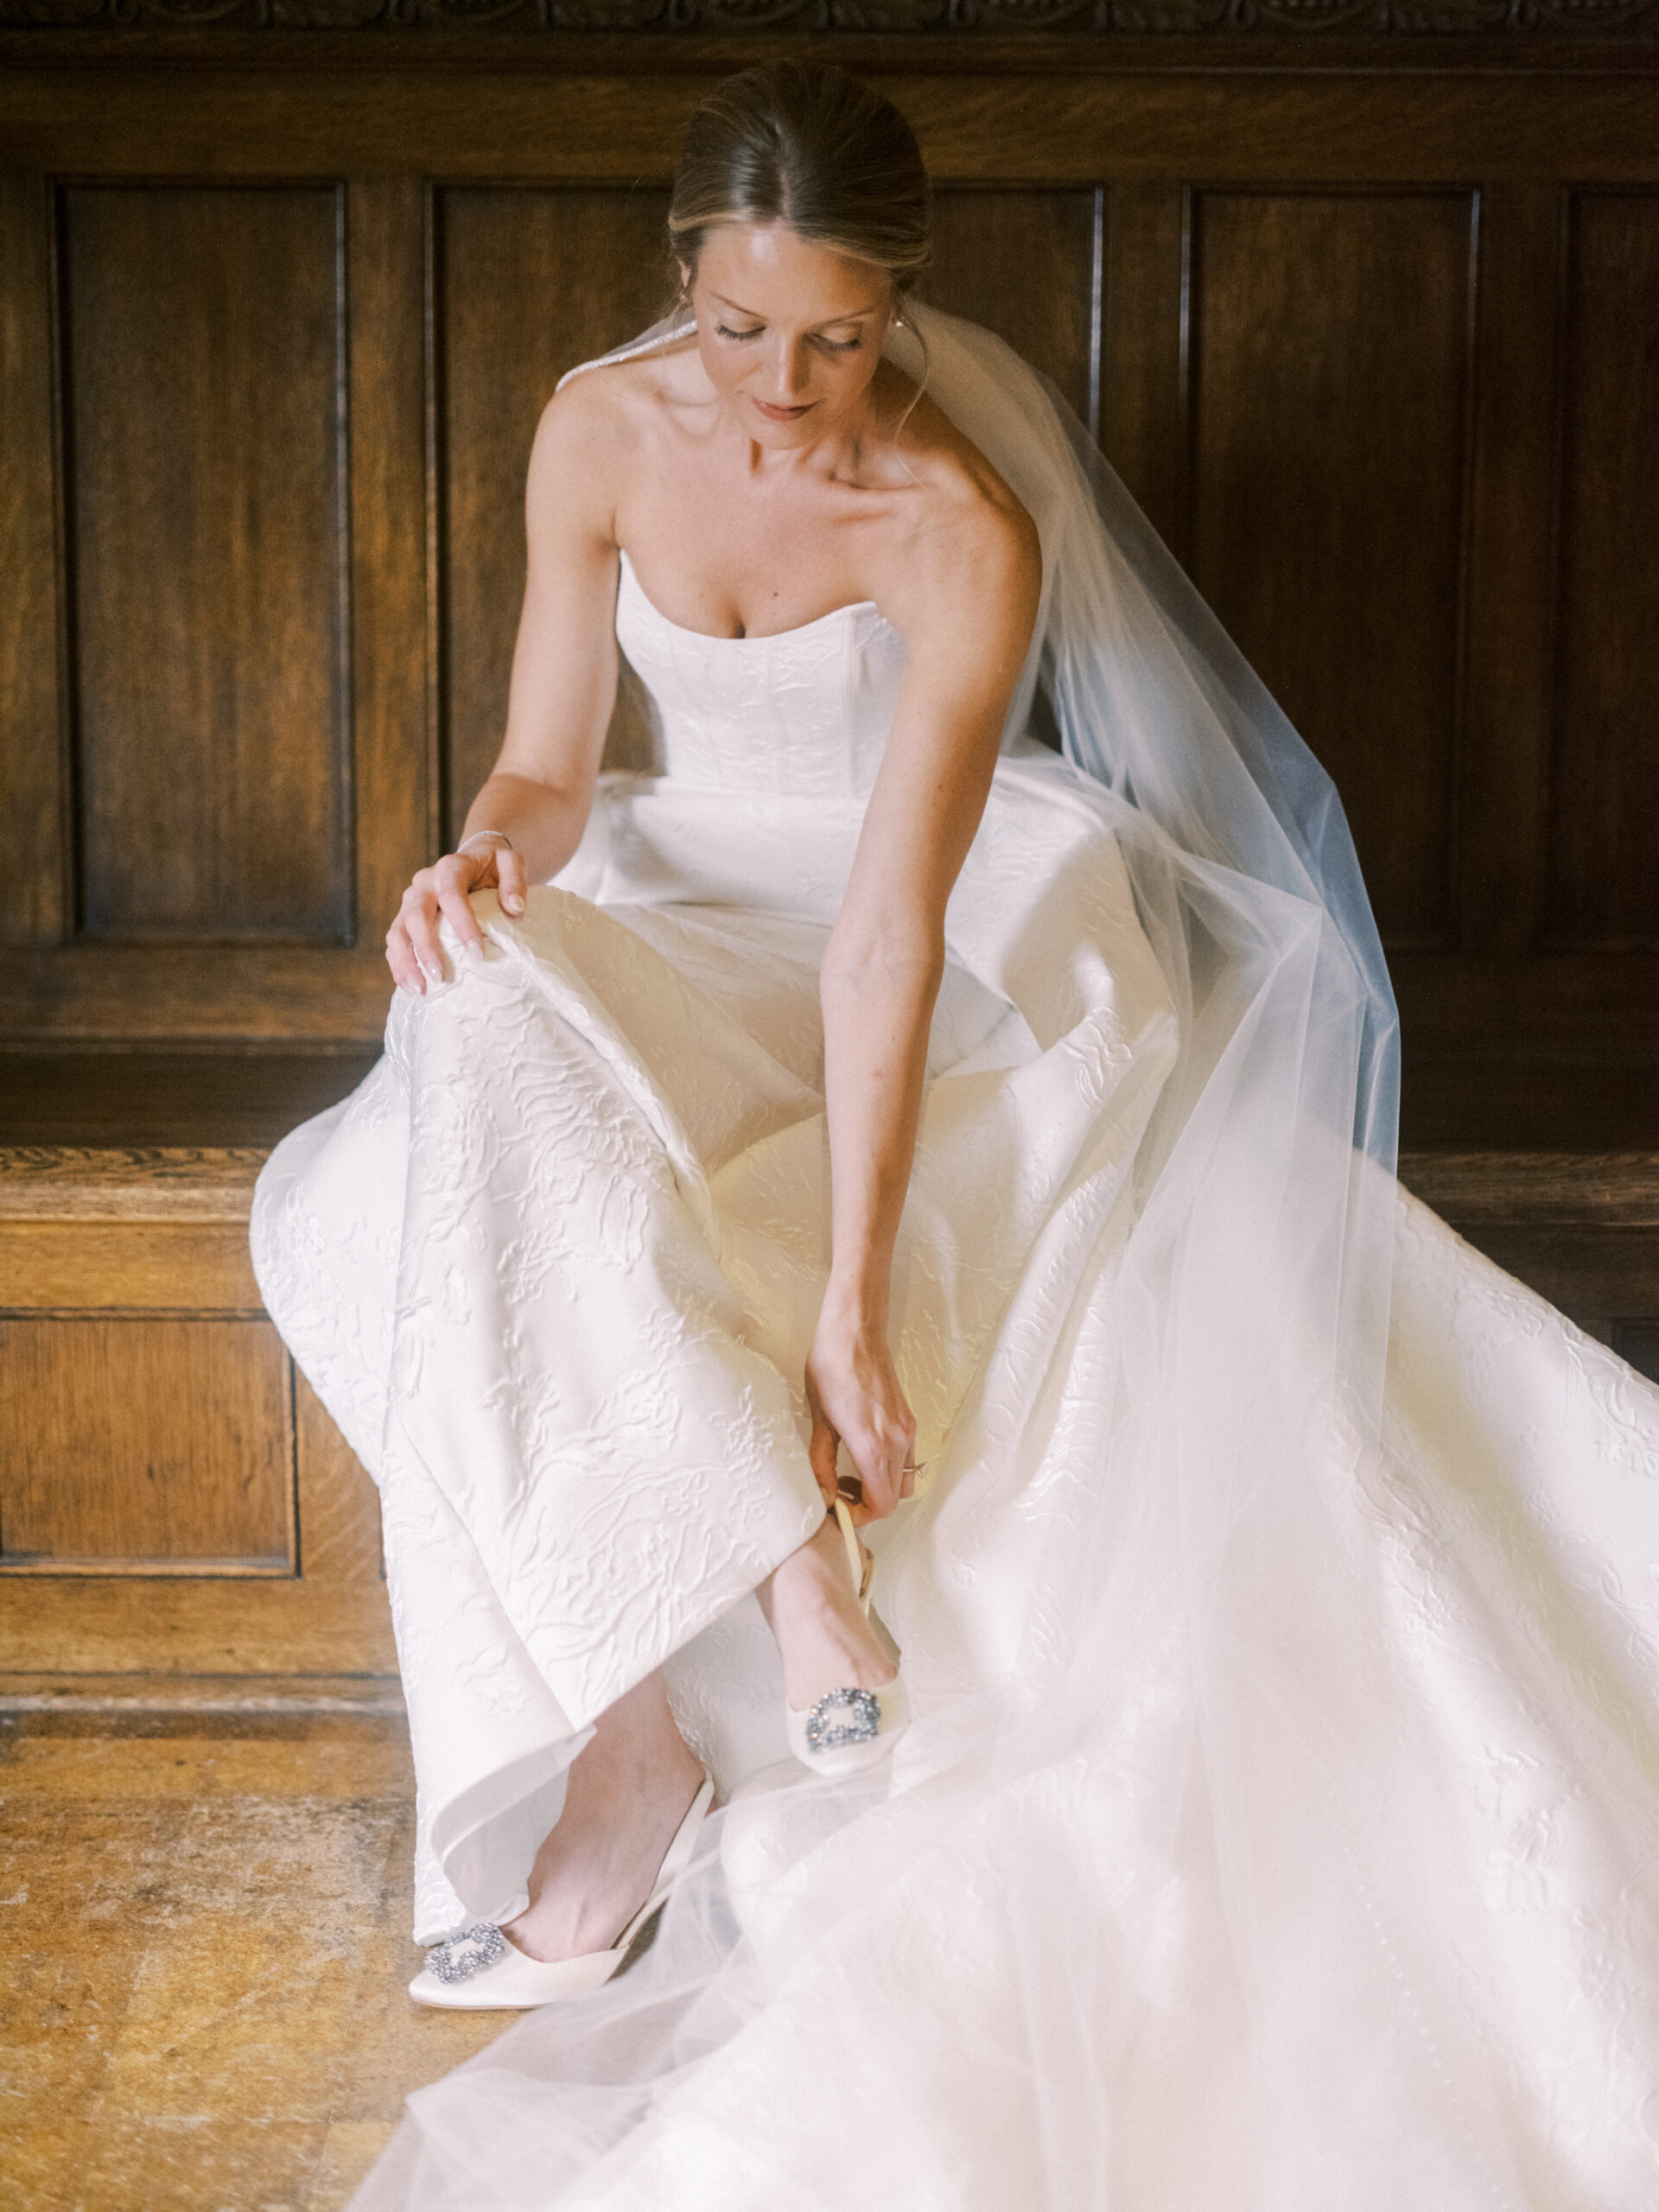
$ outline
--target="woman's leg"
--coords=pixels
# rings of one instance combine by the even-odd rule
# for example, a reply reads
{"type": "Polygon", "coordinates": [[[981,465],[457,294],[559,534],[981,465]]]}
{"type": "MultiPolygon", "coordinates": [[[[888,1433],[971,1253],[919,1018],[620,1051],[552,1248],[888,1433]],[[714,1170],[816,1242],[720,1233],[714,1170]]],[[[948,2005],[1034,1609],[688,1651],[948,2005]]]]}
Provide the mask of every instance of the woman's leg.
{"type": "Polygon", "coordinates": [[[895,1670],[855,1599],[840,1529],[833,1517],[827,1517],[815,1535],[790,1556],[759,1587],[756,1592],[783,1659],[787,1702],[797,1712],[806,1712],[830,1690],[842,1687],[880,1688],[893,1680],[895,1670]]]}
{"type": "Polygon", "coordinates": [[[529,1907],[505,1929],[516,1946],[537,1960],[556,1961],[607,1949],[649,1895],[670,1844],[703,1779],[702,1768],[682,1739],[669,1707],[660,1673],[653,1673],[617,1700],[597,1721],[593,1739],[572,1764],[561,1817],[538,1852],[529,1878],[529,1907]]]}
{"type": "MultiPolygon", "coordinates": [[[[572,1764],[561,1818],[539,1849],[529,1878],[530,1905],[505,1929],[517,1947],[538,1960],[559,1960],[607,1948],[649,1894],[673,1836],[703,1779],[702,1768],[678,1733],[658,1671],[624,1694],[596,1721],[594,1737],[572,1764]]],[[[832,1518],[781,1565],[756,1592],[783,1656],[787,1700],[804,1712],[830,1689],[845,1685],[878,1688],[893,1679],[894,1670],[853,1596],[841,1535],[832,1518]]]]}

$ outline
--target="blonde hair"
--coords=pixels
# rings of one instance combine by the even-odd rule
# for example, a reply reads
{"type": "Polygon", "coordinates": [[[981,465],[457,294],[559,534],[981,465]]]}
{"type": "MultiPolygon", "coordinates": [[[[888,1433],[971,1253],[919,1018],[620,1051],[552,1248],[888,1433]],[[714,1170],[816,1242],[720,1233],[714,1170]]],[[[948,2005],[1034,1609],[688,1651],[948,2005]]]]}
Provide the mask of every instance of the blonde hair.
{"type": "Polygon", "coordinates": [[[913,132],[891,101],[836,66],[783,59],[742,72],[722,82],[695,113],[689,124],[668,217],[669,240],[677,260],[692,274],[708,232],[721,225],[784,223],[802,238],[885,270],[899,295],[907,290],[930,260],[928,178],[913,132]]]}

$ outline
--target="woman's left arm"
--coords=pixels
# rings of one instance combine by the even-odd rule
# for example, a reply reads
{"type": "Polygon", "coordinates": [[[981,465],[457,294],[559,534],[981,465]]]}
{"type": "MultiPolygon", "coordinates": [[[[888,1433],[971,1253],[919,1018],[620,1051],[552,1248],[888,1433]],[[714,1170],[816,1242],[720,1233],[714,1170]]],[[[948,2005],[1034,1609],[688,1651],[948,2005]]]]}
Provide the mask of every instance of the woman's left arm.
{"type": "Polygon", "coordinates": [[[915,1425],[888,1347],[891,1268],[918,1128],[931,1015],[945,965],[945,906],[984,811],[1008,703],[1029,645],[1040,593],[1040,557],[1033,529],[1020,509],[982,505],[912,552],[899,589],[882,601],[906,639],[907,663],[898,708],[820,976],[832,1182],[832,1265],[805,1378],[813,1424],[811,1464],[827,1502],[836,1496],[837,1440],[844,1440],[862,1483],[861,1519],[883,1517],[911,1491],[915,1425]]]}

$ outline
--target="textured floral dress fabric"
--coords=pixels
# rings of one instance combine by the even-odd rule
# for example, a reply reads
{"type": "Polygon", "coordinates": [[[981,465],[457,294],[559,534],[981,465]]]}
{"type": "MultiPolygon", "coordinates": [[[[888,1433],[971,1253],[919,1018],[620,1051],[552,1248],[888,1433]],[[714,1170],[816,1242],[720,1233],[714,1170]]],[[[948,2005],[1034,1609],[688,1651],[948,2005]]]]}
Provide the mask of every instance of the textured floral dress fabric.
{"type": "MultiPolygon", "coordinates": [[[[729,1713],[703,1683],[734,1608],[817,1525],[823,1506],[806,1459],[803,1368],[827,1270],[828,1174],[817,976],[904,671],[903,641],[869,605],[770,639],[720,639],[683,631],[658,614],[624,560],[618,636],[653,706],[658,772],[605,777],[579,854],[516,922],[480,894],[489,949],[423,999],[397,996],[381,1063],[350,1099],[289,1135],[261,1178],[252,1242],[266,1306],[383,1493],[386,1563],[420,1782],[422,1829],[416,1929],[423,1940],[518,1909],[533,1850],[557,1813],[565,1769],[596,1714],[666,1660],[691,1733],[723,1781],[784,1751],[769,1638],[743,1637],[758,1676],[729,1713]]],[[[1041,747],[1001,762],[987,819],[950,903],[949,967],[931,1029],[929,1093],[896,1268],[896,1336],[924,1461],[937,1456],[1017,1283],[1064,1228],[1068,1187],[1083,1175],[1093,1209],[1115,1202],[1102,1162],[1128,1163],[1173,1048],[1173,1017],[1113,844],[1110,798],[1041,747]]]]}
{"type": "MultiPolygon", "coordinates": [[[[570,2021],[537,2013],[462,2074],[422,2094],[365,2207],[604,2205],[612,2212],[1636,2212],[1659,2201],[1659,1393],[1391,1189],[1395,1270],[1381,1444],[1327,1422],[1297,1462],[1192,1498],[1133,1480],[1147,1438],[1233,1402],[1226,1331],[1185,1344],[1167,1374],[1123,1373],[1144,1293],[1123,1258],[1149,1203],[1142,1142],[1192,1012],[1173,1000],[1122,858],[1134,808],[1039,745],[1011,742],[952,900],[921,1135],[895,1268],[895,1349],[934,1484],[874,1534],[880,1611],[902,1647],[917,1719],[869,1800],[753,1790],[784,1756],[780,1671],[750,1591],[817,1522],[800,1376],[827,1266],[828,1174],[817,976],[903,673],[903,643],[871,605],[772,638],[726,641],[681,631],[654,609],[624,558],[617,633],[650,708],[653,769],[604,778],[580,852],[516,922],[478,896],[488,949],[424,999],[397,998],[382,1061],[351,1099],[291,1135],[261,1179],[253,1243],[264,1300],[296,1356],[377,1482],[420,1790],[416,1934],[510,1914],[594,1716],[654,1667],[726,1796],[702,1888],[639,1967],[570,2021]]],[[[1295,1392],[1324,1357],[1287,1322],[1262,1387],[1295,1392]]],[[[1293,1285],[1263,1278],[1262,1309],[1294,1314],[1293,1285]]]]}

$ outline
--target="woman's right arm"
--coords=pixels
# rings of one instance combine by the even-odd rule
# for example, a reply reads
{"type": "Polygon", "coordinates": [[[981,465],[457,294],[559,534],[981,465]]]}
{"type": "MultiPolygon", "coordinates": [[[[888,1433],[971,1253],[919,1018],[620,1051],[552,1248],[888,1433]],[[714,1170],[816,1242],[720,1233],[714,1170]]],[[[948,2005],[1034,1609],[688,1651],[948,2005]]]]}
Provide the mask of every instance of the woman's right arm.
{"type": "Polygon", "coordinates": [[[396,982],[418,995],[443,976],[438,919],[447,916],[463,947],[482,948],[469,893],[493,885],[507,913],[522,912],[527,886],[556,874],[575,853],[588,818],[616,690],[614,484],[626,436],[618,406],[599,377],[580,378],[544,410],[532,452],[526,496],[528,559],[525,594],[512,664],[505,736],[497,762],[468,810],[461,842],[477,832],[494,830],[512,842],[488,837],[416,873],[386,938],[386,957],[396,982]]]}

